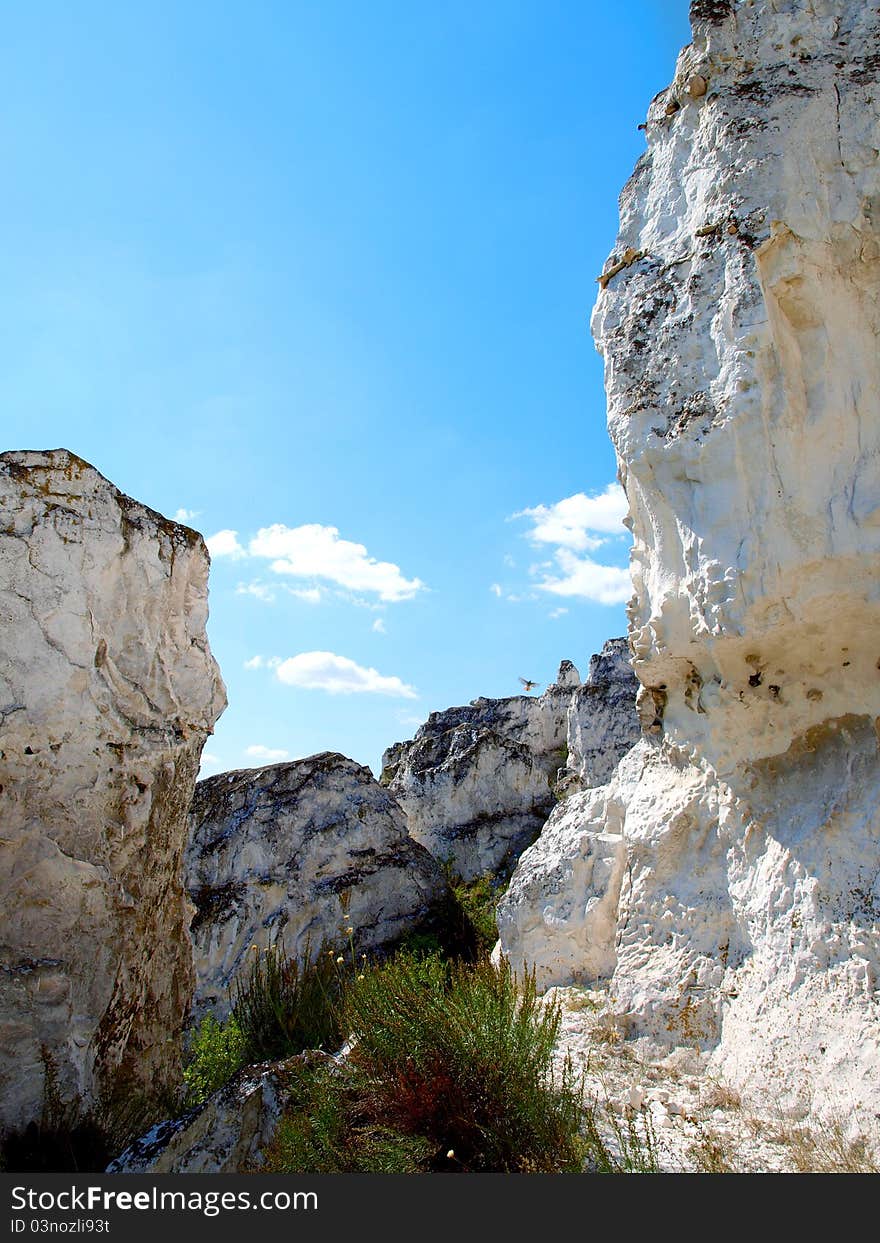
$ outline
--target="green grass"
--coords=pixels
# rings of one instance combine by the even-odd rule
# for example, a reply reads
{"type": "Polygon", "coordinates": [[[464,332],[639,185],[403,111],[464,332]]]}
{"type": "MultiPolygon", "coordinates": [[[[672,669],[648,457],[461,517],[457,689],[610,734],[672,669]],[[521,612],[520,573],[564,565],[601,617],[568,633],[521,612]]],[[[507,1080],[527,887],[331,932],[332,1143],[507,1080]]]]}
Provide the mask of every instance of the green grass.
{"type": "Polygon", "coordinates": [[[334,1051],[342,1043],[341,1004],[347,970],[336,951],[325,944],[312,962],[308,950],[302,961],[287,956],[279,946],[252,953],[250,963],[234,983],[232,1013],[243,1040],[243,1062],[249,1063],[286,1058],[307,1049],[334,1051]]]}

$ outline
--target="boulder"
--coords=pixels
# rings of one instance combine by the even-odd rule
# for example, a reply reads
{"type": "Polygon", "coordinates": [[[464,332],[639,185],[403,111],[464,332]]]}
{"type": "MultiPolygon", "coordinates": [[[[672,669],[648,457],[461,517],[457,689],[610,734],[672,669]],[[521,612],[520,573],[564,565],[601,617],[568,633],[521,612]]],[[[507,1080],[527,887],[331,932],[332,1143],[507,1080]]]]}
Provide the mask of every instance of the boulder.
{"type": "Polygon", "coordinates": [[[293,957],[316,956],[324,942],[358,954],[387,948],[430,918],[434,904],[446,890],[441,868],[428,852],[409,837],[401,808],[366,768],[339,754],[323,753],[305,759],[211,776],[197,785],[190,815],[190,836],[186,854],[186,882],[196,910],[191,929],[195,956],[197,1012],[229,1013],[231,984],[254,945],[262,949],[277,942],[293,957]]]}
{"type": "Polygon", "coordinates": [[[106,1169],[110,1174],[167,1174],[246,1173],[258,1170],[264,1158],[265,1150],[272,1140],[289,1098],[291,1077],[301,1065],[324,1059],[322,1054],[310,1052],[275,1063],[267,1063],[246,1067],[204,1102],[186,1111],[176,1118],[163,1121],[133,1142],[106,1169]]]}
{"type": "Polygon", "coordinates": [[[0,602],[3,653],[0,662],[0,755],[2,762],[0,1005],[0,1126],[13,1131],[40,1117],[47,1091],[58,1102],[79,1102],[83,1110],[126,1094],[150,1095],[177,1084],[181,1036],[194,985],[188,904],[181,874],[187,819],[203,744],[225,704],[224,688],[206,639],[208,555],[201,536],[122,494],[91,466],[68,451],[0,454],[0,602]]]}

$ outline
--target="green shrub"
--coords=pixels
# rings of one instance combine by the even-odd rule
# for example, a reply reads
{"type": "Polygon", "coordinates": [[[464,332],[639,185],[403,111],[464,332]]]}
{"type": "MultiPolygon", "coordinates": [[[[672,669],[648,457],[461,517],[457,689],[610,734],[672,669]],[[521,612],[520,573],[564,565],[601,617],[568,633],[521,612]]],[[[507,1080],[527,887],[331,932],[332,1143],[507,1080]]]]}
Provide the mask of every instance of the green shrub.
{"type": "Polygon", "coordinates": [[[417,1173],[425,1171],[434,1147],[421,1137],[405,1135],[379,1123],[365,1110],[357,1073],[349,1067],[329,1067],[325,1065],[300,1068],[292,1088],[290,1105],[267,1152],[260,1173],[417,1173]]]}
{"type": "Polygon", "coordinates": [[[556,1172],[580,1170],[585,1155],[580,1137],[581,1098],[569,1069],[553,1083],[549,1073],[560,1020],[559,1008],[538,1003],[533,975],[518,982],[506,964],[496,968],[484,960],[471,966],[403,955],[365,974],[348,991],[345,1008],[349,1028],[356,1041],[350,1061],[360,1080],[366,1113],[392,1131],[428,1140],[434,1149],[434,1168],[480,1171],[556,1172]]]}
{"type": "Polygon", "coordinates": [[[451,886],[454,897],[473,929],[475,935],[477,956],[489,956],[498,938],[496,918],[496,907],[503,891],[493,885],[491,876],[485,875],[470,882],[466,882],[457,877],[452,879],[451,886]]]}
{"type": "Polygon", "coordinates": [[[335,1050],[343,1040],[339,1007],[347,974],[335,951],[324,945],[315,961],[310,961],[308,947],[303,961],[288,957],[280,946],[254,952],[247,968],[235,981],[232,1012],[244,1041],[243,1058],[249,1063],[286,1058],[307,1049],[335,1050]]]}
{"type": "Polygon", "coordinates": [[[245,1039],[234,1015],[221,1024],[213,1015],[207,1015],[192,1034],[189,1045],[187,1062],[183,1072],[186,1089],[185,1105],[192,1106],[200,1103],[226,1083],[245,1062],[245,1039]]]}

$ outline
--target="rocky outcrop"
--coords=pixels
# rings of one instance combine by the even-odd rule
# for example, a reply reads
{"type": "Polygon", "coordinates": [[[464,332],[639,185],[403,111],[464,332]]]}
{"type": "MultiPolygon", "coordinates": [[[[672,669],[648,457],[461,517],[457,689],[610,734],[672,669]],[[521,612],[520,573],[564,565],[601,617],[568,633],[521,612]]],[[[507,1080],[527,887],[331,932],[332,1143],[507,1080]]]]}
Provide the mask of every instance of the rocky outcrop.
{"type": "Polygon", "coordinates": [[[545,982],[604,979],[631,1032],[659,1044],[698,1047],[737,1087],[795,1109],[880,1111],[878,976],[880,965],[880,763],[876,727],[880,709],[880,407],[880,167],[877,156],[880,9],[854,0],[801,5],[758,3],[693,4],[694,41],[679,58],[674,81],[650,106],[647,152],[621,195],[621,233],[598,298],[592,326],[605,360],[610,426],[630,507],[634,596],[628,616],[645,738],[604,788],[569,799],[522,862],[499,917],[503,944],[515,962],[535,961],[545,982]]]}
{"type": "Polygon", "coordinates": [[[640,738],[640,730],[635,705],[638,683],[633,673],[627,639],[617,638],[606,642],[601,652],[591,657],[587,680],[574,690],[569,704],[567,722],[567,754],[566,771],[560,783],[561,790],[582,790],[603,784],[611,777],[619,761],[640,738]]]}
{"type": "Polygon", "coordinates": [[[216,775],[197,784],[190,819],[190,839],[186,854],[186,880],[196,911],[191,927],[197,980],[196,1010],[228,1013],[230,985],[254,945],[262,949],[279,941],[292,957],[315,956],[325,941],[349,949],[348,927],[356,954],[391,945],[430,917],[433,905],[446,888],[438,862],[408,836],[403,812],[367,769],[338,754],[324,753],[302,760],[216,775]]]}
{"type": "Polygon", "coordinates": [[[626,663],[625,640],[613,640],[591,661],[589,681],[581,687],[578,671],[570,661],[563,661],[556,680],[539,698],[525,695],[501,699],[478,698],[467,705],[433,713],[411,741],[394,745],[384,754],[382,779],[405,811],[410,833],[438,858],[451,861],[454,870],[467,881],[484,874],[507,878],[523,850],[535,839],[561,794],[605,777],[639,734],[634,708],[636,682],[626,663]]]}
{"type": "Polygon", "coordinates": [[[267,1063],[246,1067],[205,1101],[174,1119],[161,1122],[131,1144],[107,1168],[107,1173],[156,1174],[245,1173],[257,1170],[263,1162],[266,1148],[271,1142],[290,1096],[291,1081],[299,1068],[327,1059],[322,1053],[310,1052],[276,1063],[267,1063]]]}
{"type": "Polygon", "coordinates": [[[0,1126],[13,1130],[40,1116],[47,1073],[55,1096],[89,1106],[122,1094],[153,1094],[179,1075],[180,1036],[193,988],[192,953],[187,930],[190,913],[180,873],[188,812],[204,740],[225,705],[224,689],[206,639],[208,556],[201,536],[120,493],[91,466],[67,451],[5,453],[0,458],[0,601],[3,651],[0,663],[0,737],[2,821],[0,879],[0,1126]]]}

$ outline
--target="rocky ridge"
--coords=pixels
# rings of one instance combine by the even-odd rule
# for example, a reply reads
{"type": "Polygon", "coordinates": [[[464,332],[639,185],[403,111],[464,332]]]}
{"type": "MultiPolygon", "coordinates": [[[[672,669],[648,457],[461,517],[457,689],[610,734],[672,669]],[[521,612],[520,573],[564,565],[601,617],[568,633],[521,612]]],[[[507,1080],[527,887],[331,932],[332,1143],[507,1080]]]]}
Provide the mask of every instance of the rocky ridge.
{"type": "Polygon", "coordinates": [[[581,686],[579,673],[570,661],[562,661],[556,681],[539,696],[521,695],[503,699],[477,698],[468,705],[433,713],[411,741],[395,744],[383,755],[381,780],[404,810],[410,834],[440,860],[448,859],[465,881],[486,874],[506,879],[523,850],[536,838],[560,795],[604,779],[639,736],[635,707],[636,682],[629,665],[625,639],[606,642],[601,655],[592,657],[588,681],[581,686]]]}

